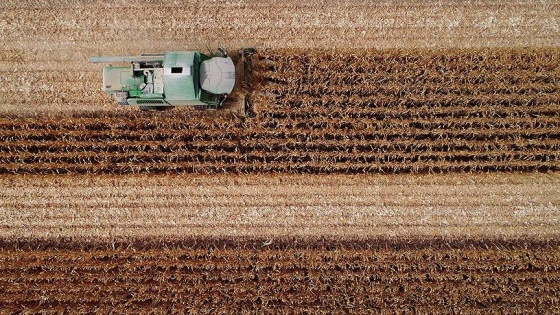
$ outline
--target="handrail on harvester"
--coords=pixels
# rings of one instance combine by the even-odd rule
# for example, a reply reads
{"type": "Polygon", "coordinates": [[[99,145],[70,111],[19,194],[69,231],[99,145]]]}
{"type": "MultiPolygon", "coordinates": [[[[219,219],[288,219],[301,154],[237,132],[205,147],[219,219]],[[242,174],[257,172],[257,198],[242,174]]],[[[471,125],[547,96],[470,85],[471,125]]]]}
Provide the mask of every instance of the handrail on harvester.
{"type": "Polygon", "coordinates": [[[164,55],[160,54],[156,55],[152,55],[128,56],[98,56],[89,58],[90,63],[106,63],[127,62],[164,62],[164,55]]]}

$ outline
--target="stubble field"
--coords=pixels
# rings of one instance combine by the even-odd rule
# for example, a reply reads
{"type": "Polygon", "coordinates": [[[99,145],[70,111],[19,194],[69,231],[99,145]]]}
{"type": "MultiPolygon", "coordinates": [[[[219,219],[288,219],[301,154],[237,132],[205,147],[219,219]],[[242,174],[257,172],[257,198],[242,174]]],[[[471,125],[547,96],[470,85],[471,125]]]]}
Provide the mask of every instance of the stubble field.
{"type": "Polygon", "coordinates": [[[469,2],[408,1],[404,2],[325,1],[295,2],[239,1],[196,3],[133,1],[10,1],[0,3],[0,67],[4,78],[0,95],[0,301],[3,311],[124,311],[261,313],[266,312],[346,312],[553,313],[558,309],[560,200],[560,33],[557,1],[469,2]],[[175,50],[203,50],[220,44],[233,50],[255,46],[259,52],[252,57],[251,98],[255,108],[249,117],[234,111],[213,113],[182,109],[159,113],[141,113],[131,108],[118,108],[101,91],[101,66],[86,63],[93,55],[127,55],[175,50]]]}

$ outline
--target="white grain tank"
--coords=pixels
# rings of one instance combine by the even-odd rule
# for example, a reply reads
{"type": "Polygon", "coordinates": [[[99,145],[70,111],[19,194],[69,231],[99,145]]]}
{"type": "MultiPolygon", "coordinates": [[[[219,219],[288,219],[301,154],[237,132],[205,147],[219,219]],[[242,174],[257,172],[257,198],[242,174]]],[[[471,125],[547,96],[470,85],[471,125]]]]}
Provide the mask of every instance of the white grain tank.
{"type": "Polygon", "coordinates": [[[232,92],[235,84],[235,67],[231,57],[214,57],[203,62],[200,67],[200,86],[206,91],[213,94],[228,94],[232,92]]]}

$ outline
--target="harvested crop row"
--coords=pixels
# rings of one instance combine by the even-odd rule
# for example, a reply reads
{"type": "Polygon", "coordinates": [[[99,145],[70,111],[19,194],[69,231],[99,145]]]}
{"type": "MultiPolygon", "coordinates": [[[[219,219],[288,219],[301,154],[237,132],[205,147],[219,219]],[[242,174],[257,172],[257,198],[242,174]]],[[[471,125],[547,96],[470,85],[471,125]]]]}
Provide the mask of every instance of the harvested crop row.
{"type": "Polygon", "coordinates": [[[289,312],[296,309],[314,311],[344,309],[361,312],[365,311],[390,312],[413,309],[429,313],[462,309],[474,313],[486,313],[503,309],[523,313],[532,311],[545,312],[555,307],[559,297],[557,289],[560,273],[558,266],[560,259],[557,242],[511,241],[490,240],[442,241],[395,240],[377,239],[339,241],[326,239],[209,239],[120,243],[111,245],[37,241],[3,242],[0,254],[0,285],[3,289],[0,301],[6,310],[36,309],[58,311],[70,310],[84,312],[110,310],[126,307],[127,311],[141,312],[145,310],[178,311],[188,310],[250,312],[289,312]]]}
{"type": "MultiPolygon", "coordinates": [[[[180,236],[263,235],[274,238],[284,235],[324,235],[417,237],[422,240],[428,237],[507,237],[511,239],[530,236],[533,240],[555,239],[558,229],[557,223],[560,211],[559,174],[510,174],[384,175],[349,176],[345,175],[285,175],[263,176],[258,174],[237,176],[231,174],[204,176],[197,175],[146,176],[142,175],[114,176],[109,175],[71,176],[0,176],[0,235],[14,239],[29,237],[42,238],[104,239],[108,238],[180,236]]],[[[56,169],[62,165],[42,164],[43,169],[56,169]]],[[[178,163],[167,167],[185,167],[178,163]]],[[[208,166],[201,163],[199,169],[208,166]]]]}
{"type": "Polygon", "coordinates": [[[109,173],[113,174],[134,173],[342,173],[405,172],[560,171],[560,90],[557,83],[560,76],[560,52],[556,49],[499,49],[493,50],[328,51],[262,50],[251,57],[251,96],[256,117],[241,119],[231,116],[184,110],[155,113],[141,113],[132,111],[62,114],[55,117],[11,117],[0,120],[0,173],[109,173]]]}

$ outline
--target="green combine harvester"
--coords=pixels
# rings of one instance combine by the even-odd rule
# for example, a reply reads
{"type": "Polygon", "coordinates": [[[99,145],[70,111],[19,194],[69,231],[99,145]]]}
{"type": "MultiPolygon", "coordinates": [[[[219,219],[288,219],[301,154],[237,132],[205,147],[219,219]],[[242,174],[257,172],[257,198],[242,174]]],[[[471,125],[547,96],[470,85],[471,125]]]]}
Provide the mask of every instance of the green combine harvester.
{"type": "MultiPolygon", "coordinates": [[[[161,110],[177,106],[191,106],[201,109],[215,109],[220,108],[227,97],[233,91],[236,84],[236,66],[224,49],[219,49],[215,56],[209,56],[197,51],[169,52],[162,54],[143,54],[139,56],[97,57],[90,58],[90,62],[97,63],[130,63],[130,66],[105,66],[103,72],[103,91],[111,95],[118,104],[138,106],[142,110],[161,110]]],[[[243,61],[245,54],[254,52],[251,48],[240,51],[243,61]]]]}

